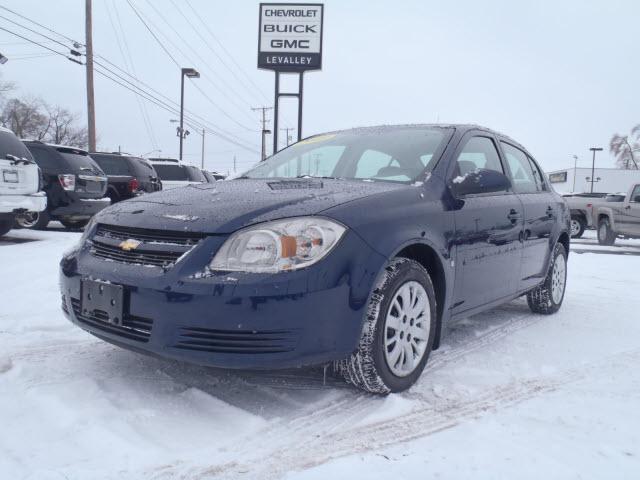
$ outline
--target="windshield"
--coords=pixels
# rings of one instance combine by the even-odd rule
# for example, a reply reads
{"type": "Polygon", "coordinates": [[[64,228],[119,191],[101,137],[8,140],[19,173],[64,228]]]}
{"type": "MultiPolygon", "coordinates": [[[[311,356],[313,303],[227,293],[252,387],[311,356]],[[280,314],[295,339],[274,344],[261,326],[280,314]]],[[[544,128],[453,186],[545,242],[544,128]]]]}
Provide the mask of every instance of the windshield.
{"type": "Polygon", "coordinates": [[[431,171],[435,166],[440,152],[453,129],[430,127],[396,127],[394,128],[368,129],[348,131],[311,137],[281,151],[244,174],[242,178],[292,178],[308,176],[315,177],[327,177],[408,183],[416,180],[422,173],[431,171]]]}
{"type": "Polygon", "coordinates": [[[189,181],[190,179],[187,170],[184,166],[176,164],[157,164],[153,165],[161,180],[172,181],[189,181]]]}
{"type": "Polygon", "coordinates": [[[190,180],[198,182],[206,183],[208,181],[202,172],[202,171],[195,167],[191,166],[187,166],[187,168],[190,180]]]}

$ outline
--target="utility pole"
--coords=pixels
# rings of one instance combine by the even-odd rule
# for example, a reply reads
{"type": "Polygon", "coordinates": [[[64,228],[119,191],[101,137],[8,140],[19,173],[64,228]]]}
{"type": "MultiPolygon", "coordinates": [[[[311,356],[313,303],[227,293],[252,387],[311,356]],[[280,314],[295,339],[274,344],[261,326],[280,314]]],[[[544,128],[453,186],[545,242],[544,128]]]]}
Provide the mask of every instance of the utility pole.
{"type": "Polygon", "coordinates": [[[205,141],[205,130],[203,127],[202,132],[202,139],[201,158],[201,169],[204,169],[204,161],[205,141]]]}
{"type": "Polygon", "coordinates": [[[266,117],[266,112],[273,109],[273,107],[266,107],[264,106],[252,108],[252,111],[257,111],[262,110],[262,118],[261,123],[262,121],[261,142],[261,161],[264,161],[266,158],[266,135],[272,132],[266,128],[266,126],[268,121],[266,117]]]}
{"type": "Polygon", "coordinates": [[[286,134],[286,145],[289,146],[292,139],[292,137],[289,133],[289,132],[294,130],[295,129],[291,127],[287,127],[285,128],[281,128],[280,130],[285,132],[286,134]]]}
{"type": "Polygon", "coordinates": [[[233,161],[233,170],[235,174],[236,172],[236,157],[234,154],[233,161]]]}
{"type": "Polygon", "coordinates": [[[601,151],[604,149],[600,147],[592,147],[589,149],[593,152],[592,169],[592,175],[590,180],[591,184],[591,188],[590,190],[592,194],[593,192],[594,184],[595,182],[601,180],[599,179],[597,180],[593,177],[595,177],[595,156],[597,151],[601,151]]]}
{"type": "Polygon", "coordinates": [[[93,67],[93,55],[92,32],[92,0],[85,0],[85,16],[86,70],[87,109],[88,125],[88,151],[96,151],[96,137],[95,114],[94,88],[93,67]]]}
{"type": "Polygon", "coordinates": [[[574,166],[573,185],[572,192],[575,192],[575,185],[577,173],[577,165],[578,157],[577,155],[573,155],[574,161],[574,166]]]}

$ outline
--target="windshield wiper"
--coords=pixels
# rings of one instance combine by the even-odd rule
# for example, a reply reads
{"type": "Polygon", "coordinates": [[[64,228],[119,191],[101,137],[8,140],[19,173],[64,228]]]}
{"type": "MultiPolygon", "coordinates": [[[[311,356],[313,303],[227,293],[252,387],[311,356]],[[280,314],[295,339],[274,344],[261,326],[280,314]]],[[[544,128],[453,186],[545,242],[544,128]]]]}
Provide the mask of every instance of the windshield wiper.
{"type": "Polygon", "coordinates": [[[310,178],[329,179],[339,179],[338,177],[330,176],[322,176],[304,175],[299,175],[294,178],[310,178]]]}

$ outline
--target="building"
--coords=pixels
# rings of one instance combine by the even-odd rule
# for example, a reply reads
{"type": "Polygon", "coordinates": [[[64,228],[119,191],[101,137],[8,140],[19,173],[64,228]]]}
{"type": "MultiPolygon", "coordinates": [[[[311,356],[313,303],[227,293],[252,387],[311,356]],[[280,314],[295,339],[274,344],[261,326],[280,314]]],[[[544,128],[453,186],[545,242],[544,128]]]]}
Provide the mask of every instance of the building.
{"type": "MultiPolygon", "coordinates": [[[[594,178],[593,191],[598,192],[613,193],[622,192],[626,193],[633,183],[640,183],[640,170],[626,170],[614,168],[596,168],[594,178]]],[[[582,193],[591,191],[591,178],[592,172],[591,168],[571,168],[548,172],[548,177],[555,190],[560,193],[582,193]]]]}

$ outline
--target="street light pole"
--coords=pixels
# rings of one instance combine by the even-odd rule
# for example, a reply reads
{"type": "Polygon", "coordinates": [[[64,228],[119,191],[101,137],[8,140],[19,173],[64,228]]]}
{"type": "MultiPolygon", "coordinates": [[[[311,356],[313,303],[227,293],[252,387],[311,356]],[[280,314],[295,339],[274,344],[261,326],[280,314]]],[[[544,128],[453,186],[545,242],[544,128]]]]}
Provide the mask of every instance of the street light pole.
{"type": "Polygon", "coordinates": [[[575,187],[577,172],[577,165],[578,157],[577,155],[573,155],[574,161],[574,170],[573,183],[573,187],[572,192],[576,193],[575,192],[575,187]]]}
{"type": "Polygon", "coordinates": [[[192,78],[200,78],[200,73],[193,68],[181,68],[181,83],[180,106],[180,114],[179,137],[179,160],[181,161],[183,157],[183,141],[185,136],[184,133],[184,80],[185,76],[192,78]]]}
{"type": "Polygon", "coordinates": [[[592,147],[589,149],[593,152],[592,167],[592,173],[590,181],[591,181],[591,188],[590,190],[592,194],[593,192],[594,185],[595,179],[595,156],[597,151],[601,151],[604,149],[600,147],[592,147]]]}

